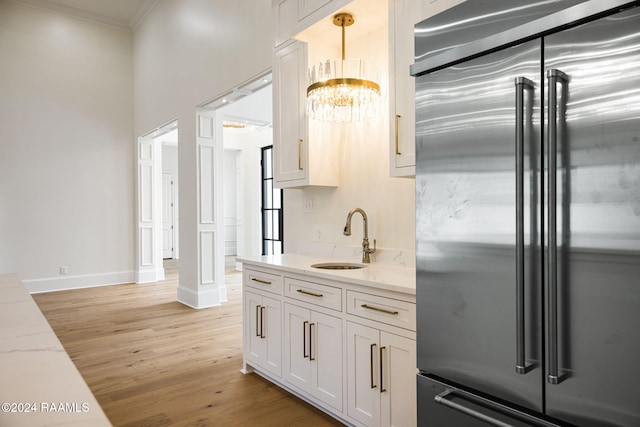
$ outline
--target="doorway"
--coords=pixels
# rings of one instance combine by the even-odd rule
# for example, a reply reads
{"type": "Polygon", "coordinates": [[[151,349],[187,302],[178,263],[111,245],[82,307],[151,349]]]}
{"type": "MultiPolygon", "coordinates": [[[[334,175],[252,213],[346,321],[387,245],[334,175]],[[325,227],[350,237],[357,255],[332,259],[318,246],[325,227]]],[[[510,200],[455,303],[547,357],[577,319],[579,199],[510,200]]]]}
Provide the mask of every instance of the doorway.
{"type": "Polygon", "coordinates": [[[161,134],[155,138],[161,146],[162,182],[162,247],[163,259],[179,259],[179,192],[178,153],[178,133],[177,122],[172,122],[167,132],[161,134]]]}
{"type": "Polygon", "coordinates": [[[138,162],[137,197],[138,201],[136,250],[137,256],[136,283],[154,282],[164,280],[164,258],[177,259],[178,255],[178,166],[177,162],[178,122],[173,120],[138,138],[138,162]]]}
{"type": "Polygon", "coordinates": [[[241,265],[234,262],[237,257],[262,255],[262,183],[261,154],[264,147],[273,146],[272,115],[272,98],[271,73],[266,73],[235,89],[231,92],[207,105],[207,109],[214,110],[218,119],[216,125],[220,127],[224,150],[223,172],[218,175],[223,181],[222,187],[224,194],[219,200],[224,206],[224,246],[220,248],[225,252],[225,272],[241,269],[241,265]]]}

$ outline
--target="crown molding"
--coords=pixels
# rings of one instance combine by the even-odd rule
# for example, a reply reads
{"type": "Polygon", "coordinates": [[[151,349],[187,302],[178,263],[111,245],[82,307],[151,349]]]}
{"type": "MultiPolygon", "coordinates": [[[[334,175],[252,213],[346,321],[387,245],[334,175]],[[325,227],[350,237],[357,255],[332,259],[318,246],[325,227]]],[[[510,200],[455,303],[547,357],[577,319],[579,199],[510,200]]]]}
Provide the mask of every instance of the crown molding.
{"type": "Polygon", "coordinates": [[[158,0],[145,0],[142,6],[135,16],[128,22],[99,14],[90,12],[60,4],[54,1],[40,0],[1,0],[6,2],[67,16],[125,31],[132,32],[141,24],[158,2],[158,0]]]}
{"type": "Polygon", "coordinates": [[[131,19],[129,23],[129,27],[130,31],[135,32],[141,24],[146,18],[157,4],[160,0],[146,0],[142,6],[139,10],[137,14],[131,19]]]}

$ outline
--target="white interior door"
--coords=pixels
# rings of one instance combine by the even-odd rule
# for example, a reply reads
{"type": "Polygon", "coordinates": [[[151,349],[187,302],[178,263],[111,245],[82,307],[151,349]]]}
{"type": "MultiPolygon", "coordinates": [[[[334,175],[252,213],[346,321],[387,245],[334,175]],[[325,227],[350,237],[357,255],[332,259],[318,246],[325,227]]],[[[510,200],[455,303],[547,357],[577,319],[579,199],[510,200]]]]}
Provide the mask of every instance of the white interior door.
{"type": "Polygon", "coordinates": [[[163,173],[162,178],[162,224],[163,246],[163,258],[168,259],[173,258],[174,254],[174,200],[173,179],[171,173],[163,173]]]}

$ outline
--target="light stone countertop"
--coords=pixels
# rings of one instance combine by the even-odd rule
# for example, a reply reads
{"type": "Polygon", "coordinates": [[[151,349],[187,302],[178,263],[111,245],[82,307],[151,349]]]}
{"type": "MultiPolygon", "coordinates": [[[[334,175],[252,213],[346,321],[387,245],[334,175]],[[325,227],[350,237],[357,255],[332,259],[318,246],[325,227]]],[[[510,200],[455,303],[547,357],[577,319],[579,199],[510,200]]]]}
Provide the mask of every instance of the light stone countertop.
{"type": "Polygon", "coordinates": [[[0,426],[18,427],[23,426],[111,426],[105,414],[35,302],[16,274],[0,274],[0,405],[0,426]]]}
{"type": "Polygon", "coordinates": [[[351,258],[334,257],[312,254],[288,253],[287,254],[249,257],[238,257],[237,261],[249,266],[254,266],[271,268],[286,272],[304,274],[309,276],[361,285],[374,288],[415,295],[416,285],[415,265],[410,262],[393,262],[395,258],[391,256],[385,257],[383,261],[378,262],[374,260],[364,268],[348,270],[328,270],[311,267],[312,264],[321,263],[337,262],[360,263],[360,259],[351,257],[351,258]]]}

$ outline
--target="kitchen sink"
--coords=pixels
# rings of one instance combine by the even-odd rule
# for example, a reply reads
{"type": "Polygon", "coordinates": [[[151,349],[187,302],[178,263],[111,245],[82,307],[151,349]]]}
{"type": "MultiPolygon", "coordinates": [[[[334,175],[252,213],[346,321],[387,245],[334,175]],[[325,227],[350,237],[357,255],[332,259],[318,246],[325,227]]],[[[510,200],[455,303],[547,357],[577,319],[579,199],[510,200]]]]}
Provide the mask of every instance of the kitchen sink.
{"type": "Polygon", "coordinates": [[[320,263],[311,265],[311,267],[316,268],[322,269],[339,270],[344,270],[359,269],[367,267],[367,264],[354,263],[332,262],[327,263],[320,263]]]}

